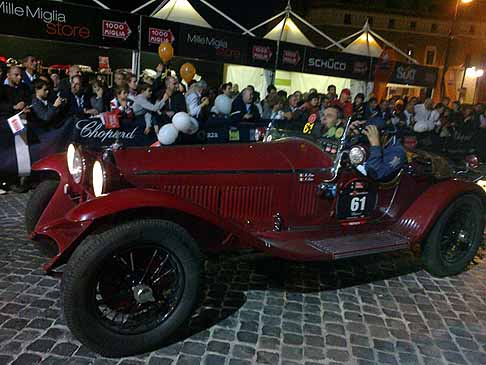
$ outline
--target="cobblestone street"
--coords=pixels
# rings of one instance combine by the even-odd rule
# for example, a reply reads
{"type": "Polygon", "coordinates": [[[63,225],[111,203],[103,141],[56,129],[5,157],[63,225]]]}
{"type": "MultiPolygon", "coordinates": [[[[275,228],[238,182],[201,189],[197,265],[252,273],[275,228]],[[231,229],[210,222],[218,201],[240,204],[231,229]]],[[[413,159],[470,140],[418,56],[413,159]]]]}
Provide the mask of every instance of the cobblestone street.
{"type": "Polygon", "coordinates": [[[213,365],[280,364],[486,364],[486,261],[479,262],[467,272],[453,278],[437,279],[422,270],[418,261],[406,252],[350,259],[333,263],[294,264],[273,260],[242,261],[235,256],[213,257],[206,264],[202,305],[193,318],[190,325],[166,347],[145,355],[123,359],[106,359],[93,354],[74,339],[63,321],[60,299],[60,280],[43,275],[41,265],[46,259],[27,238],[23,225],[23,211],[28,195],[11,193],[0,197],[0,364],[151,364],[209,364],[213,365]]]}

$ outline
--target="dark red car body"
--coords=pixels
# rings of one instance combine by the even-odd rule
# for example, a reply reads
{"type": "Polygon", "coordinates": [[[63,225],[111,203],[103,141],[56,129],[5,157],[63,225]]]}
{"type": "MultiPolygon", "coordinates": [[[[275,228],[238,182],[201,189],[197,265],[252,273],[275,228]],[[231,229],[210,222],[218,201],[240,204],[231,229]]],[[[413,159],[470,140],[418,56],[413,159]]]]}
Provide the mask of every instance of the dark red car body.
{"type": "Polygon", "coordinates": [[[444,209],[461,194],[474,194],[484,200],[484,192],[476,184],[451,178],[439,181],[429,174],[418,171],[412,162],[392,181],[385,183],[375,182],[350,167],[341,169],[334,183],[336,190],[336,197],[323,194],[322,183],[332,178],[334,157],[324,152],[319,145],[301,138],[287,138],[274,142],[252,144],[131,148],[113,150],[107,171],[113,187],[109,193],[95,198],[89,183],[90,157],[86,158],[87,167],[81,184],[75,184],[67,168],[65,154],[54,155],[35,164],[33,170],[53,170],[60,175],[60,184],[34,229],[33,238],[48,237],[56,242],[59,253],[44,267],[48,271],[64,263],[80,241],[90,233],[129,217],[156,216],[171,220],[183,226],[199,241],[203,250],[221,250],[239,248],[250,248],[286,259],[304,261],[330,260],[412,247],[424,239],[444,209]],[[359,187],[376,192],[372,207],[366,214],[355,217],[338,217],[339,205],[345,194],[359,194],[359,187]]]}

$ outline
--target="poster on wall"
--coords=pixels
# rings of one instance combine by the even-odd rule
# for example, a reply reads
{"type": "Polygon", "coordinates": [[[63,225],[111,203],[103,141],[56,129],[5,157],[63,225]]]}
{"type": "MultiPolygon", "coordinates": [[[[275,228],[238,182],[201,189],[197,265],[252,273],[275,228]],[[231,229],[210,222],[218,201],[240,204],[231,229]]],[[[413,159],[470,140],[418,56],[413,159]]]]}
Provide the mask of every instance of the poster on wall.
{"type": "Polygon", "coordinates": [[[72,5],[57,1],[41,0],[37,1],[13,0],[11,1],[0,1],[0,34],[39,39],[44,39],[61,41],[108,47],[132,49],[138,49],[138,31],[139,17],[134,15],[92,7],[72,5]]]}

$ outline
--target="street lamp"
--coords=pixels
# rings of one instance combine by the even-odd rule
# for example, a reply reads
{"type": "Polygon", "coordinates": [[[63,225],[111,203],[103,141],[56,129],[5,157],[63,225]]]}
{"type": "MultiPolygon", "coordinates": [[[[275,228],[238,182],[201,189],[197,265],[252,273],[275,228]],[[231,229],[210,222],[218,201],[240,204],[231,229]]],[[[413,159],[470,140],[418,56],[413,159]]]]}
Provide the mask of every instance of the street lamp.
{"type": "Polygon", "coordinates": [[[457,19],[459,7],[461,3],[465,5],[471,3],[475,0],[457,0],[456,3],[454,15],[449,32],[448,39],[445,56],[444,65],[441,81],[441,97],[445,97],[445,75],[448,69],[449,63],[450,50],[452,41],[454,38],[454,30],[457,19]]]}

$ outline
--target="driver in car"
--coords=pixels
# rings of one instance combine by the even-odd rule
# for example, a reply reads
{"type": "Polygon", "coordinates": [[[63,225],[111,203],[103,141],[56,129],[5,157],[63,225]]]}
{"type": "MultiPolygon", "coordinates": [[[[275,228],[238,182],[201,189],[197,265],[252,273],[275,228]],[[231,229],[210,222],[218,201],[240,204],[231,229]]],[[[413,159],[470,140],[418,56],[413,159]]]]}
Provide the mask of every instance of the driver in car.
{"type": "MultiPolygon", "coordinates": [[[[358,165],[358,170],[364,174],[369,176],[374,179],[380,181],[387,180],[396,176],[396,174],[400,171],[407,161],[406,153],[398,138],[394,135],[390,136],[386,134],[381,135],[377,126],[371,124],[366,126],[362,133],[366,136],[370,144],[369,156],[363,167],[358,165]]],[[[352,128],[357,126],[354,121],[352,128]]]]}
{"type": "Polygon", "coordinates": [[[308,119],[306,124],[304,125],[303,134],[312,135],[316,140],[323,137],[340,139],[344,132],[344,126],[342,126],[344,117],[343,110],[338,106],[334,105],[326,108],[323,113],[320,119],[318,118],[316,114],[311,114],[308,119]]]}

